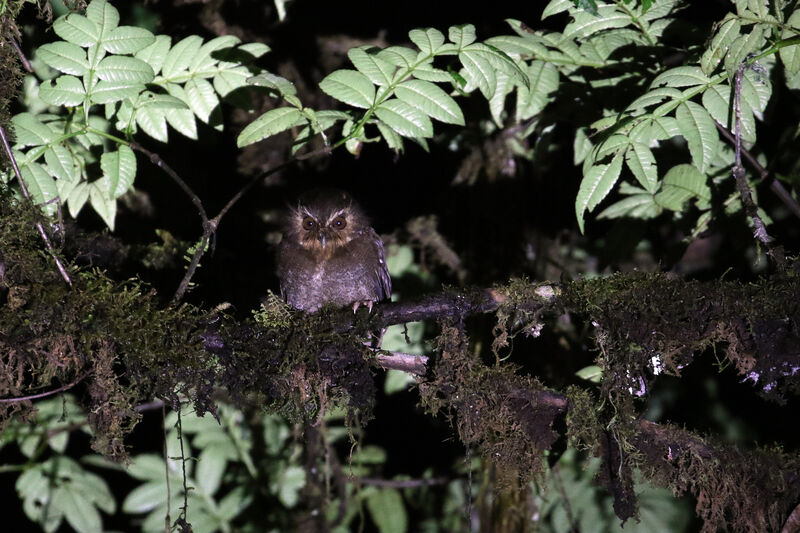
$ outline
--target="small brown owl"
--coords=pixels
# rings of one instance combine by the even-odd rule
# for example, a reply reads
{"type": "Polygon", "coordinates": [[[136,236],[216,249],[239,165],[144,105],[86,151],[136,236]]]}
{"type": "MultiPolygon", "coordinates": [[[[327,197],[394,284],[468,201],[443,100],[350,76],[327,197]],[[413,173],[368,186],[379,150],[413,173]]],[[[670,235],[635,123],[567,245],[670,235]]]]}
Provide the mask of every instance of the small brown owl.
{"type": "Polygon", "coordinates": [[[316,311],[326,304],[341,307],[353,304],[354,312],[361,303],[371,307],[373,303],[389,298],[391,294],[391,282],[384,256],[383,244],[359,207],[346,192],[334,189],[318,189],[307,192],[299,198],[297,206],[290,210],[279,251],[277,272],[283,298],[294,308],[307,311],[316,311]]]}

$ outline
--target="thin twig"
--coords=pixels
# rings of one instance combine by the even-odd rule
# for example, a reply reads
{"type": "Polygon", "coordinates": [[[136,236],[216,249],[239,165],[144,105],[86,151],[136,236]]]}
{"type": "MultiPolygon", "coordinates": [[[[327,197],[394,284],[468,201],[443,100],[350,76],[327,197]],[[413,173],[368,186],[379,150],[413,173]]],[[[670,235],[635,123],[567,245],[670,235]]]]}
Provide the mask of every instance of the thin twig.
{"type": "Polygon", "coordinates": [[[244,194],[257,183],[263,180],[271,175],[280,171],[294,163],[320,155],[327,155],[331,153],[332,148],[328,146],[321,148],[305,154],[297,155],[287,161],[265,171],[253,178],[232,197],[214,218],[213,221],[218,225],[220,221],[235,203],[239,201],[244,194]]]}
{"type": "MultiPolygon", "coordinates": [[[[33,204],[33,203],[26,185],[23,179],[5,132],[4,128],[0,125],[0,136],[2,139],[3,146],[12,165],[16,177],[25,198],[33,204]]],[[[59,271],[63,279],[72,287],[72,282],[66,270],[58,257],[42,224],[37,221],[36,226],[45,243],[48,250],[54,260],[59,271]]]]}
{"type": "Polygon", "coordinates": [[[168,446],[167,440],[168,434],[165,423],[166,419],[166,407],[163,401],[161,406],[162,422],[163,451],[165,471],[165,479],[167,498],[165,516],[165,531],[170,531],[171,521],[170,517],[171,501],[171,492],[169,467],[168,446]]]}
{"type": "Polygon", "coordinates": [[[152,152],[135,142],[132,142],[128,145],[133,149],[142,153],[150,159],[151,163],[160,168],[179,186],[190,199],[197,209],[201,219],[203,228],[203,234],[200,244],[194,254],[185,274],[170,303],[174,304],[181,300],[189,286],[191,280],[199,264],[200,259],[205,252],[211,235],[216,231],[217,223],[209,220],[205,209],[200,199],[182,178],[157,154],[152,152]]]}
{"type": "Polygon", "coordinates": [[[67,390],[75,386],[87,376],[87,374],[83,374],[68,384],[53,390],[36,394],[26,396],[11,398],[0,399],[0,403],[15,403],[48,397],[67,390]]]}
{"type": "Polygon", "coordinates": [[[741,158],[742,151],[741,140],[741,100],[742,80],[744,72],[750,66],[746,63],[740,64],[734,77],[734,107],[735,121],[734,125],[735,137],[735,162],[732,173],[737,185],[746,214],[750,217],[755,228],[754,235],[769,251],[773,252],[773,239],[766,230],[766,226],[758,213],[758,208],[753,200],[751,191],[746,178],[741,158]]]}
{"type": "Polygon", "coordinates": [[[379,487],[403,489],[406,488],[414,488],[448,484],[450,479],[441,477],[443,478],[412,479],[404,480],[389,480],[377,478],[355,478],[353,481],[362,485],[376,486],[379,487]]]}
{"type": "Polygon", "coordinates": [[[29,61],[22,51],[15,38],[10,38],[9,41],[17,53],[24,67],[27,72],[32,73],[33,69],[29,61]]]}
{"type": "Polygon", "coordinates": [[[183,438],[182,421],[181,410],[180,406],[177,410],[177,422],[176,426],[177,430],[177,435],[180,445],[181,462],[182,468],[183,492],[183,505],[181,508],[181,514],[176,521],[177,525],[181,520],[185,521],[188,509],[188,492],[186,468],[185,466],[187,459],[185,455],[183,438]]]}
{"type": "MultiPolygon", "coordinates": [[[[770,181],[770,188],[794,215],[800,218],[800,204],[791,195],[780,182],[773,178],[770,181]]],[[[769,171],[763,167],[747,148],[741,147],[741,153],[758,174],[761,181],[765,181],[769,176],[769,171]]],[[[715,125],[722,136],[732,144],[736,142],[734,135],[729,132],[727,128],[715,121],[715,125]]]]}

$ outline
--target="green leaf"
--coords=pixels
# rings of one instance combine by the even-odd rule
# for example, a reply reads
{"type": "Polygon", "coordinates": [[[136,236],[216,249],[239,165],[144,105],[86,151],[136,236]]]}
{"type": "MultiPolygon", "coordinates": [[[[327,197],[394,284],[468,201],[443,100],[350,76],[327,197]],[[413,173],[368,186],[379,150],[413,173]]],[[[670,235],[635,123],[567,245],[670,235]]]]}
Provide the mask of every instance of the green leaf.
{"type": "Polygon", "coordinates": [[[94,88],[90,96],[91,102],[99,104],[106,104],[112,102],[123,100],[127,98],[135,98],[139,93],[143,92],[145,88],[143,84],[137,84],[126,81],[100,81],[94,88]]]}
{"type": "Polygon", "coordinates": [[[114,225],[117,205],[115,199],[110,197],[103,189],[102,180],[89,183],[89,200],[92,207],[104,221],[112,232],[114,229],[114,225]]]}
{"type": "Polygon", "coordinates": [[[251,123],[241,132],[237,140],[237,146],[240,148],[259,141],[263,139],[296,126],[306,124],[308,119],[303,115],[301,111],[293,107],[280,107],[266,112],[251,123]]]}
{"type": "Polygon", "coordinates": [[[548,103],[553,99],[559,84],[559,76],[558,69],[551,63],[534,59],[527,68],[527,76],[530,81],[530,89],[520,84],[517,89],[517,97],[516,118],[518,122],[526,120],[541,112],[548,103]]]}
{"type": "Polygon", "coordinates": [[[154,73],[151,66],[138,58],[125,56],[108,56],[101,60],[97,68],[96,73],[99,78],[104,81],[115,82],[127,82],[130,84],[139,84],[150,83],[154,78],[154,73]]]}
{"type": "Polygon", "coordinates": [[[609,193],[617,181],[621,171],[623,158],[622,153],[618,153],[609,165],[594,165],[586,172],[581,182],[578,194],[576,198],[576,214],[580,231],[583,233],[584,229],[584,212],[593,210],[609,193]]]}
{"type": "Polygon", "coordinates": [[[603,373],[603,369],[596,365],[590,365],[579,370],[574,374],[581,379],[589,381],[593,383],[599,383],[602,381],[603,373]]]}
{"type": "Polygon", "coordinates": [[[183,39],[174,45],[167,55],[162,66],[161,75],[165,78],[172,79],[185,74],[192,60],[199,51],[202,44],[202,38],[194,34],[183,39]]]}
{"type": "Polygon", "coordinates": [[[681,164],[670,169],[664,177],[661,191],[655,195],[655,200],[658,205],[670,210],[678,212],[682,210],[683,203],[690,198],[697,198],[704,202],[710,201],[711,197],[710,189],[706,183],[707,177],[693,165],[681,164]]]}
{"type": "Polygon", "coordinates": [[[644,193],[629,196],[613,204],[598,214],[597,219],[612,219],[626,217],[645,219],[650,219],[660,215],[663,210],[655,201],[652,194],[644,193]]]}
{"type": "Polygon", "coordinates": [[[96,24],[82,15],[75,14],[71,14],[57,19],[53,25],[53,29],[58,36],[67,41],[85,48],[97,43],[100,39],[100,30],[96,24]]]}
{"type": "Polygon", "coordinates": [[[206,43],[202,45],[189,64],[189,71],[195,73],[199,73],[205,76],[211,75],[217,71],[219,59],[213,53],[223,49],[230,49],[240,42],[239,38],[232,35],[223,35],[212,39],[206,43]]]}
{"type": "Polygon", "coordinates": [[[139,51],[135,55],[135,57],[144,61],[150,65],[155,73],[159,73],[165,61],[170,49],[171,40],[169,36],[163,35],[158,35],[152,44],[139,51]]]}
{"type": "Polygon", "coordinates": [[[565,39],[579,39],[589,37],[604,30],[625,27],[633,23],[631,16],[620,10],[614,5],[602,5],[597,7],[597,15],[587,11],[572,12],[574,20],[565,27],[563,33],[565,39]]]}
{"type": "Polygon", "coordinates": [[[121,196],[130,189],[133,183],[137,168],[135,155],[129,147],[124,145],[120,145],[117,151],[107,152],[102,154],[100,163],[104,177],[109,178],[109,185],[108,194],[115,199],[121,196]]]}
{"type": "Polygon", "coordinates": [[[622,153],[622,151],[626,150],[631,141],[629,137],[625,135],[615,134],[608,137],[599,143],[595,149],[594,158],[597,161],[601,160],[607,156],[613,154],[622,153]]]}
{"type": "Polygon", "coordinates": [[[347,104],[360,108],[368,108],[373,105],[375,98],[375,90],[374,86],[364,74],[353,70],[342,69],[333,72],[324,78],[319,85],[322,90],[330,96],[347,104]]]}
{"type": "Polygon", "coordinates": [[[423,52],[430,54],[435,54],[444,43],[445,39],[443,34],[439,31],[433,28],[427,28],[423,29],[414,29],[409,32],[409,39],[423,52]]]}
{"type": "Polygon", "coordinates": [[[404,148],[403,140],[401,136],[398,134],[382,121],[378,121],[377,125],[382,137],[389,147],[389,148],[398,152],[402,152],[404,148]]]}
{"type": "Polygon", "coordinates": [[[52,141],[57,137],[56,133],[43,123],[34,115],[26,112],[25,112],[15,115],[12,119],[16,136],[16,145],[20,147],[41,145],[52,141]]]}
{"type": "Polygon", "coordinates": [[[66,200],[68,205],[70,216],[76,218],[89,197],[89,183],[84,181],[76,184],[74,188],[70,192],[66,200]]]}
{"type": "Polygon", "coordinates": [[[264,87],[277,91],[280,95],[296,95],[297,91],[294,83],[280,76],[267,72],[263,72],[256,76],[248,77],[246,81],[247,84],[264,87]]]}
{"type": "Polygon", "coordinates": [[[213,78],[212,82],[214,88],[220,96],[224,98],[233,91],[248,84],[247,81],[251,76],[250,71],[245,67],[235,67],[237,68],[227,69],[220,72],[213,78]]]}
{"type": "Polygon", "coordinates": [[[99,513],[91,500],[89,500],[86,493],[68,483],[56,489],[53,494],[52,507],[63,513],[68,523],[79,533],[94,533],[102,530],[102,521],[99,513]]]}
{"type": "Polygon", "coordinates": [[[727,84],[718,84],[707,89],[703,94],[702,101],[705,108],[709,113],[713,119],[722,125],[730,129],[731,122],[730,92],[731,87],[727,84]]]}
{"type": "Polygon", "coordinates": [[[251,495],[247,494],[247,490],[243,487],[237,487],[219,501],[217,512],[218,516],[227,521],[231,521],[250,505],[253,499],[251,495]]]}
{"type": "Polygon", "coordinates": [[[189,106],[182,100],[174,96],[154,93],[149,91],[146,91],[141,95],[136,104],[137,108],[140,109],[144,107],[151,107],[159,109],[189,109],[189,106]]]}
{"type": "Polygon", "coordinates": [[[706,109],[696,103],[689,101],[679,105],[676,112],[676,118],[679,129],[686,140],[694,163],[701,172],[705,171],[709,166],[719,147],[719,137],[713,120],[706,109]]]}
{"type": "Polygon", "coordinates": [[[236,49],[246,52],[254,57],[254,58],[258,58],[265,54],[271,50],[269,46],[263,43],[253,42],[239,45],[236,49]]]}
{"type": "Polygon", "coordinates": [[[455,100],[433,83],[421,80],[409,80],[398,85],[394,92],[397,98],[429,116],[442,122],[464,126],[465,122],[463,114],[455,100]]]}
{"type": "Polygon", "coordinates": [[[21,175],[27,187],[34,204],[40,206],[47,214],[52,215],[56,212],[57,206],[55,202],[47,203],[58,196],[58,192],[57,187],[53,178],[45,169],[41,164],[31,162],[25,165],[20,168],[21,175]]]}
{"type": "Polygon", "coordinates": [[[567,10],[574,5],[574,0],[551,0],[544,9],[541,16],[541,20],[567,10]]]}
{"type": "Polygon", "coordinates": [[[380,86],[385,86],[390,85],[393,81],[394,73],[396,69],[393,64],[379,57],[377,48],[366,46],[365,47],[353,48],[348,51],[348,56],[354,66],[370,80],[374,84],[380,86]]]}
{"type": "Polygon", "coordinates": [[[281,472],[278,482],[278,499],[288,508],[293,508],[299,500],[299,492],[305,485],[306,481],[305,470],[299,466],[290,466],[281,472]]]}
{"type": "Polygon", "coordinates": [[[741,25],[740,21],[733,14],[729,13],[720,23],[710,45],[702,55],[700,63],[702,71],[709,76],[714,71],[728,52],[733,41],[739,37],[741,25]]]}
{"type": "Polygon", "coordinates": [[[424,114],[415,108],[404,102],[397,99],[391,99],[380,104],[375,111],[376,116],[399,134],[406,137],[433,137],[433,128],[430,119],[424,114]]]}
{"type": "Polygon", "coordinates": [[[45,102],[52,105],[70,107],[74,107],[83,104],[87,96],[82,82],[74,76],[62,75],[55,79],[55,85],[52,80],[46,80],[39,88],[39,97],[45,102]]]}
{"type": "Polygon", "coordinates": [[[577,165],[584,161],[591,152],[593,148],[592,143],[586,133],[586,128],[578,128],[576,131],[575,138],[573,144],[573,163],[577,165]]]}
{"type": "Polygon", "coordinates": [[[475,27],[470,24],[462,24],[464,25],[451,26],[448,30],[448,36],[450,41],[460,48],[462,48],[474,42],[476,38],[475,27]]]}
{"type": "Polygon", "coordinates": [[[724,60],[724,66],[731,81],[740,64],[744,62],[751,53],[755,53],[763,48],[766,42],[765,31],[771,31],[771,27],[765,24],[755,24],[750,33],[744,36],[740,36],[731,43],[729,51],[724,60]]]}
{"type": "Polygon", "coordinates": [[[650,123],[650,130],[648,135],[648,139],[653,140],[665,140],[680,135],[680,129],[678,128],[677,121],[672,117],[655,117],[650,123]]]}
{"type": "MultiPolygon", "coordinates": [[[[145,107],[136,111],[136,123],[146,134],[155,139],[164,143],[169,141],[169,134],[167,130],[167,119],[165,110],[151,107],[145,107]]],[[[194,119],[194,114],[191,118],[194,119]]]]}
{"type": "MultiPolygon", "coordinates": [[[[60,181],[74,181],[80,178],[77,166],[71,152],[61,144],[53,144],[46,150],[44,155],[47,166],[47,170],[60,181]]],[[[60,195],[63,200],[66,196],[60,195]]]]}
{"type": "Polygon", "coordinates": [[[495,72],[496,80],[496,88],[495,93],[489,101],[489,106],[491,115],[494,122],[498,127],[503,127],[503,122],[505,110],[505,101],[508,94],[513,88],[511,77],[502,71],[495,72]]]}
{"type": "Polygon", "coordinates": [[[656,161],[649,147],[643,143],[634,142],[630,146],[625,155],[627,165],[638,181],[649,193],[654,193],[658,188],[658,181],[656,161]]]}
{"type": "Polygon", "coordinates": [[[583,11],[587,12],[593,16],[598,17],[598,8],[596,0],[574,0],[576,8],[583,11]]]}
{"type": "Polygon", "coordinates": [[[416,67],[413,71],[414,77],[427,81],[434,82],[454,82],[453,77],[445,70],[436,68],[429,64],[423,64],[416,67]]]}
{"type": "Polygon", "coordinates": [[[366,497],[366,505],[372,519],[381,533],[406,533],[408,526],[408,521],[406,512],[402,498],[398,490],[391,488],[381,488],[369,493],[366,497]]]}
{"type": "Polygon", "coordinates": [[[196,115],[205,123],[209,123],[213,111],[219,111],[219,99],[212,85],[206,80],[202,78],[191,78],[185,85],[186,92],[189,99],[187,103],[196,115]]]}
{"type": "Polygon", "coordinates": [[[703,72],[700,67],[694,66],[680,66],[665,71],[654,79],[651,86],[656,87],[660,85],[665,85],[669,87],[687,87],[707,84],[711,81],[703,72]]]}
{"type": "Polygon", "coordinates": [[[398,46],[391,46],[382,50],[378,53],[378,57],[398,67],[409,67],[417,63],[418,53],[410,48],[398,46]]]}
{"type": "Polygon", "coordinates": [[[143,481],[161,481],[163,484],[165,473],[165,467],[163,458],[154,454],[141,454],[132,458],[131,462],[128,466],[126,470],[129,475],[135,479],[143,481]]]}
{"type": "MultiPolygon", "coordinates": [[[[172,110],[164,110],[164,114],[169,124],[178,131],[192,139],[197,139],[197,128],[194,113],[189,109],[176,109],[172,110]]],[[[185,103],[188,101],[188,96],[182,86],[172,83],[168,83],[165,87],[170,95],[177,98],[185,103]]]]}
{"type": "Polygon", "coordinates": [[[190,109],[168,109],[162,111],[169,125],[183,135],[193,140],[197,140],[197,128],[194,115],[190,109]]]}
{"type": "Polygon", "coordinates": [[[384,386],[384,394],[389,395],[402,391],[407,390],[409,386],[416,383],[415,379],[411,374],[398,370],[391,369],[387,371],[384,386]]]}
{"type": "Polygon", "coordinates": [[[509,76],[515,78],[521,82],[527,87],[529,87],[529,81],[525,73],[510,56],[498,48],[484,43],[474,43],[462,49],[462,53],[474,57],[480,57],[486,60],[495,70],[503,72],[509,76]]]}
{"type": "Polygon", "coordinates": [[[142,28],[130,26],[119,26],[111,31],[108,35],[103,38],[102,45],[108,53],[117,54],[132,54],[140,51],[155,43],[156,37],[149,31],[142,28]]]}
{"type": "Polygon", "coordinates": [[[51,67],[64,73],[80,76],[84,75],[89,67],[86,51],[79,46],[68,42],[60,41],[53,43],[49,43],[41,46],[37,51],[37,57],[51,67]]]}
{"type": "Polygon", "coordinates": [[[208,496],[214,495],[219,488],[228,460],[227,456],[214,446],[209,446],[201,452],[197,466],[196,475],[196,480],[197,486],[201,493],[208,496]]]}
{"type": "Polygon", "coordinates": [[[89,4],[86,10],[86,17],[97,25],[100,30],[101,35],[105,37],[109,35],[113,29],[117,27],[119,20],[119,12],[109,3],[104,0],[92,0],[89,4]]]}
{"type": "Polygon", "coordinates": [[[742,92],[741,94],[742,102],[748,105],[752,111],[759,119],[763,120],[762,114],[766,108],[772,93],[772,90],[769,78],[749,69],[744,74],[742,78],[742,92]]]}
{"type": "MultiPolygon", "coordinates": [[[[785,68],[787,77],[791,77],[800,73],[800,45],[795,44],[790,46],[785,46],[778,51],[779,56],[785,68]]],[[[800,28],[800,10],[795,10],[786,22],[787,26],[796,28],[800,28]]],[[[795,36],[796,32],[786,27],[781,34],[781,39],[787,39],[795,36]]]]}
{"type": "Polygon", "coordinates": [[[487,100],[495,94],[497,81],[494,68],[482,54],[478,54],[465,52],[459,53],[459,59],[464,67],[464,71],[469,82],[478,87],[487,100]]]}
{"type": "Polygon", "coordinates": [[[165,502],[167,498],[166,484],[163,479],[164,467],[162,462],[161,467],[162,481],[151,481],[143,484],[132,490],[127,496],[123,502],[122,509],[125,513],[133,514],[144,513],[153,509],[165,502]]]}

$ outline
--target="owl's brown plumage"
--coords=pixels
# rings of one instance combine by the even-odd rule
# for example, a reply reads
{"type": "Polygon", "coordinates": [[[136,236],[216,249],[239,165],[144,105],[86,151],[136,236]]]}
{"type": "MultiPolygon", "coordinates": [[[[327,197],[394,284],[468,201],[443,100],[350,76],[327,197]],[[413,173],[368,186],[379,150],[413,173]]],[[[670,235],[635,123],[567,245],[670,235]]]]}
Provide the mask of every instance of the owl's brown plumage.
{"type": "Polygon", "coordinates": [[[294,308],[307,311],[316,311],[326,304],[341,307],[353,304],[378,302],[391,296],[391,282],[385,260],[382,242],[359,207],[345,191],[331,189],[316,189],[301,196],[296,207],[290,210],[279,251],[277,272],[283,297],[294,308]]]}

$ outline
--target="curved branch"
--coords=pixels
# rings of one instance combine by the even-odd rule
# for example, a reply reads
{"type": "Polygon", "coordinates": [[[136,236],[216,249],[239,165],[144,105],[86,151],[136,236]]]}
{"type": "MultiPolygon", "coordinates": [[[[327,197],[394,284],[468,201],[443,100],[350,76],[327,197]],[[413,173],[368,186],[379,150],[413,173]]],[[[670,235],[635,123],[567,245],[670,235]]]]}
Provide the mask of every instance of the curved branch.
{"type": "Polygon", "coordinates": [[[52,396],[70,389],[76,385],[85,378],[89,374],[83,374],[72,382],[68,384],[53,390],[36,394],[26,396],[0,399],[0,403],[14,403],[44,398],[47,397],[52,396]]]}

